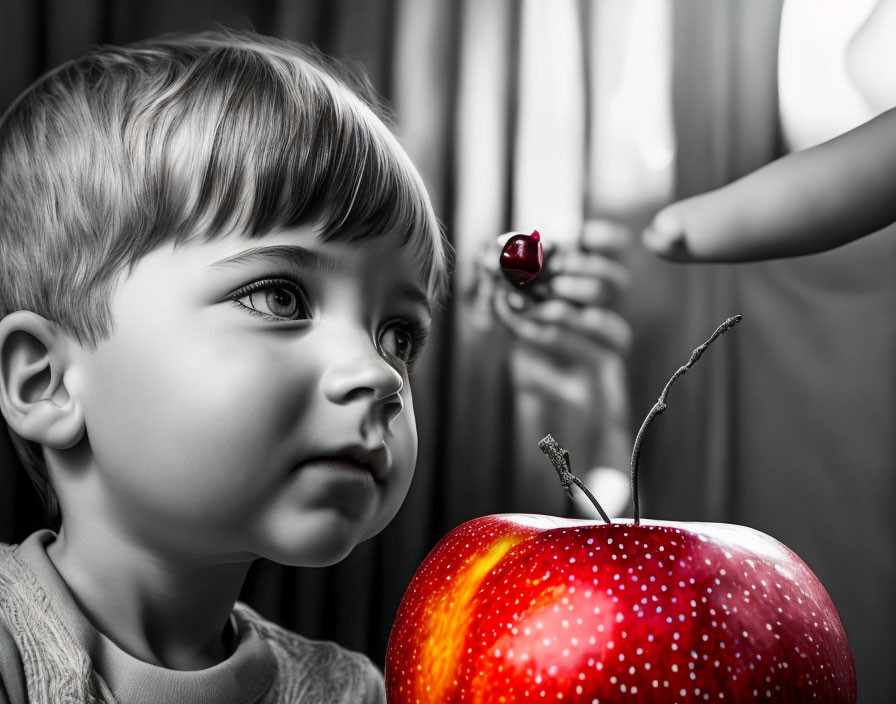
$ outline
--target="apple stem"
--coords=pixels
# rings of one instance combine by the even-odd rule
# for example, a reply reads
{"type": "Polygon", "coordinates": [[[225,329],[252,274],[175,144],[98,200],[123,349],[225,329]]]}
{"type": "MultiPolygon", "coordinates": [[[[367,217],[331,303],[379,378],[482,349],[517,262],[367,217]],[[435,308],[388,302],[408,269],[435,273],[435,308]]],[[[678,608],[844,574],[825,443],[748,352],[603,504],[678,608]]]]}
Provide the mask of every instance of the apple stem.
{"type": "Polygon", "coordinates": [[[633,448],[631,460],[631,484],[634,524],[640,524],[640,513],[638,489],[638,463],[643,437],[647,428],[654,418],[667,409],[666,399],[670,389],[675,380],[691,368],[715,339],[741,321],[742,315],[735,315],[724,321],[705,342],[693,351],[689,360],[675,372],[666,384],[657,402],[651,409],[644,421],[636,437],[633,448]]]}
{"type": "Polygon", "coordinates": [[[559,476],[561,484],[568,494],[572,498],[571,484],[575,484],[587,497],[597,510],[601,517],[608,525],[612,522],[597,500],[582,481],[572,473],[569,453],[561,447],[549,433],[537,444],[543,453],[547,455],[559,476]]]}

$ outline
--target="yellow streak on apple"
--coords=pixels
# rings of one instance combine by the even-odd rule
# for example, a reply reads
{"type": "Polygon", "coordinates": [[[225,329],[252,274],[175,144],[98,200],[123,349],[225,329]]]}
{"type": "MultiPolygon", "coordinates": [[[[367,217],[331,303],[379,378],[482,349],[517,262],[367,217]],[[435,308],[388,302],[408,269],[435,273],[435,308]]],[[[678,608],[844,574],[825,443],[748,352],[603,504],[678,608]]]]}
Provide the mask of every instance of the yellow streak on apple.
{"type": "Polygon", "coordinates": [[[417,700],[422,701],[442,701],[455,683],[457,662],[464,645],[467,629],[474,616],[474,598],[483,580],[515,545],[526,540],[529,536],[503,536],[490,546],[486,551],[471,559],[466,569],[452,580],[451,595],[454,606],[450,614],[440,611],[428,610],[426,629],[428,636],[421,657],[421,669],[429,676],[417,680],[417,700]]]}

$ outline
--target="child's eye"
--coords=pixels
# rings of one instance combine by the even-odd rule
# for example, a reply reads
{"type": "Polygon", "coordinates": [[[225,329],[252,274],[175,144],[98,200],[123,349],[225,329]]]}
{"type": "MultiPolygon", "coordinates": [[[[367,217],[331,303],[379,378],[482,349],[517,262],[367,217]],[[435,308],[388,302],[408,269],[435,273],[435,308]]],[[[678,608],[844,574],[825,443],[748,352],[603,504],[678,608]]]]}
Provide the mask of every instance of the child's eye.
{"type": "Polygon", "coordinates": [[[272,320],[301,320],[311,317],[310,308],[304,293],[300,287],[291,281],[283,279],[273,279],[254,282],[232,293],[229,298],[237,304],[253,313],[272,320]]]}
{"type": "Polygon", "coordinates": [[[425,331],[419,326],[406,321],[396,320],[385,325],[379,335],[378,346],[381,351],[391,357],[398,359],[406,365],[411,365],[425,342],[425,331]]]}

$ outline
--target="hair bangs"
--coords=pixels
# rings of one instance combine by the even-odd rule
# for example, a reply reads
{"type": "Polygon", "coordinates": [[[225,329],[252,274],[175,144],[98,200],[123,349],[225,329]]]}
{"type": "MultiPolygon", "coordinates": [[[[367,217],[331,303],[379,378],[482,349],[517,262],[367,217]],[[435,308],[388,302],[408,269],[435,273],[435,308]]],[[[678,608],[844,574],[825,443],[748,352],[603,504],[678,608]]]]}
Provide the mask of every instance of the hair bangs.
{"type": "Polygon", "coordinates": [[[447,290],[448,256],[439,225],[419,175],[390,131],[376,114],[350,90],[322,72],[297,69],[289,60],[231,49],[224,56],[210,57],[195,68],[178,92],[194,93],[189,101],[179,101],[180,113],[166,115],[164,107],[151,110],[142,120],[162,127],[142,160],[147,166],[143,179],[150,190],[145,201],[153,204],[155,228],[176,240],[215,236],[235,230],[256,238],[277,229],[313,224],[319,229],[321,240],[353,240],[388,235],[410,250],[434,301],[447,290]],[[223,88],[213,79],[220,70],[231,74],[223,88]]]}
{"type": "Polygon", "coordinates": [[[320,163],[319,182],[327,184],[326,206],[316,214],[323,241],[353,241],[369,237],[389,236],[410,252],[429,289],[430,297],[435,301],[442,296],[448,280],[439,275],[447,269],[447,258],[440,225],[434,213],[421,178],[391,133],[362,106],[347,105],[346,110],[357,114],[336,116],[342,123],[339,130],[324,136],[329,142],[321,151],[330,153],[331,157],[320,163]]]}

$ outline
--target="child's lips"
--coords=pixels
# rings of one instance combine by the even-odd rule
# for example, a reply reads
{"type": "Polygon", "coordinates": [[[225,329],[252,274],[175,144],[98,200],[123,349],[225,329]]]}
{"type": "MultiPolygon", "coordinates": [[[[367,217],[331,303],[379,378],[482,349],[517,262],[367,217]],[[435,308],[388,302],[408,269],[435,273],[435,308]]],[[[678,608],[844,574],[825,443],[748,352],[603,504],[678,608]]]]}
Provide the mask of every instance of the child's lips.
{"type": "Polygon", "coordinates": [[[373,449],[368,449],[360,445],[351,445],[332,450],[325,450],[304,461],[303,465],[314,464],[327,466],[338,471],[355,471],[367,473],[377,482],[385,480],[388,475],[390,463],[388,449],[383,445],[373,449]]]}

